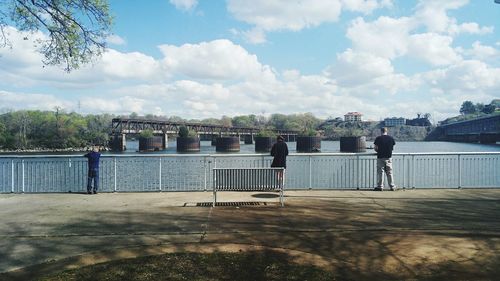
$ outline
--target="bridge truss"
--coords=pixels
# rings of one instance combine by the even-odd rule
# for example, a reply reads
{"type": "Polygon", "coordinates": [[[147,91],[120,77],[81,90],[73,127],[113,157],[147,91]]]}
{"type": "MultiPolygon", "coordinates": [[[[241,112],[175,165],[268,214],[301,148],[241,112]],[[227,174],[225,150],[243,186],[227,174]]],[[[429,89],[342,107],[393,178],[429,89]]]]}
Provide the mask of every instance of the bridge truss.
{"type": "MultiPolygon", "coordinates": [[[[119,118],[113,118],[111,126],[111,135],[128,134],[138,134],[143,131],[148,129],[152,130],[154,134],[175,134],[179,132],[180,127],[185,126],[190,130],[197,132],[198,134],[215,135],[256,135],[260,130],[259,128],[251,127],[238,127],[195,123],[175,122],[155,120],[119,118]]],[[[274,130],[275,133],[286,136],[296,136],[299,132],[288,130],[274,130]]]]}

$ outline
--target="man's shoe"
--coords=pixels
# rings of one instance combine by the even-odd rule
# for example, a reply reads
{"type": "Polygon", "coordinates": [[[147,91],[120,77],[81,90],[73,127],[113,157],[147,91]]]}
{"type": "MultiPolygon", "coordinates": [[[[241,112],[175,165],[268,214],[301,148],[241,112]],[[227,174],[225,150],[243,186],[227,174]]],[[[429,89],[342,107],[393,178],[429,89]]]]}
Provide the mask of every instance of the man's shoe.
{"type": "Polygon", "coordinates": [[[87,194],[92,194],[92,192],[91,191],[87,191],[87,194]]]}
{"type": "Polygon", "coordinates": [[[373,189],[375,190],[373,191],[383,191],[383,188],[379,187],[377,187],[373,189]]]}
{"type": "Polygon", "coordinates": [[[389,190],[394,191],[398,190],[398,187],[394,186],[392,187],[389,188],[391,189],[389,190]]]}
{"type": "Polygon", "coordinates": [[[93,191],[93,194],[97,194],[97,191],[93,191]]]}

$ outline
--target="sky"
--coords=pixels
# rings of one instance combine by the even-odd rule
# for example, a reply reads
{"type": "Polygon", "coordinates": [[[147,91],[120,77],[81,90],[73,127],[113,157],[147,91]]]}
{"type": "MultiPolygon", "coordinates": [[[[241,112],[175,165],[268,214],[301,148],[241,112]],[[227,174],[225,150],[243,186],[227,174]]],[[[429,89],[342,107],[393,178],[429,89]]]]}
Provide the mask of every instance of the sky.
{"type": "Polygon", "coordinates": [[[12,110],[53,110],[58,107],[66,111],[87,114],[109,113],[119,115],[127,114],[177,116],[188,119],[220,118],[226,116],[312,113],[319,118],[342,117],[348,112],[356,111],[363,114],[363,120],[382,120],[387,117],[415,118],[418,113],[430,113],[434,122],[459,114],[460,105],[466,100],[488,104],[491,100],[500,98],[500,5],[490,0],[192,0],[109,0],[110,10],[114,20],[112,32],[107,39],[108,48],[101,57],[75,71],[68,73],[60,66],[45,66],[33,43],[36,38],[47,38],[41,31],[28,37],[13,26],[6,27],[12,48],[0,48],[0,113],[12,110]]]}

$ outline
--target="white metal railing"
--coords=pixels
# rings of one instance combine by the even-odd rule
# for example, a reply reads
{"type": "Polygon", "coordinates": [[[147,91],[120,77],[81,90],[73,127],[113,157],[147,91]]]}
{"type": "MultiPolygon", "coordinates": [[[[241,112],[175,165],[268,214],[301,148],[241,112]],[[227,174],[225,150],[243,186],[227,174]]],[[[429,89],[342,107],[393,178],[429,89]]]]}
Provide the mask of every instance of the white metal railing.
{"type": "MultiPolygon", "coordinates": [[[[120,155],[109,155],[105,154],[101,157],[99,189],[103,192],[150,191],[202,191],[211,189],[212,175],[211,168],[261,168],[270,166],[272,158],[266,154],[232,154],[120,155]]],[[[397,153],[393,155],[395,182],[400,188],[500,188],[500,152],[485,152],[471,153],[397,153]]],[[[0,193],[65,192],[82,192],[86,191],[87,173],[87,159],[77,155],[32,155],[28,156],[4,155],[0,157],[0,193]]],[[[369,189],[375,187],[376,175],[376,158],[374,154],[336,153],[296,153],[289,156],[287,162],[287,180],[286,189],[369,189]]]]}

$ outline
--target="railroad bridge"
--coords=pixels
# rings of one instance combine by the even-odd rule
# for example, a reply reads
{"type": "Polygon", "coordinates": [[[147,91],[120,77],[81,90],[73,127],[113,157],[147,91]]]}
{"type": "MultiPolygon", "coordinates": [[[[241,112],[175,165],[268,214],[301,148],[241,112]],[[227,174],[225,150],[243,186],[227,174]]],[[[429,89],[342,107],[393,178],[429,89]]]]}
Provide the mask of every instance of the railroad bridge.
{"type": "Polygon", "coordinates": [[[494,115],[496,116],[491,116],[479,118],[471,120],[457,122],[439,126],[446,140],[446,141],[467,142],[494,143],[500,141],[500,115],[494,115]]]}
{"type": "MultiPolygon", "coordinates": [[[[191,130],[196,132],[200,136],[208,137],[212,139],[223,136],[235,136],[244,137],[245,144],[253,144],[253,138],[261,129],[253,127],[238,127],[206,124],[198,123],[176,122],[144,119],[112,118],[111,131],[112,147],[116,150],[126,150],[126,135],[137,135],[146,130],[152,130],[154,134],[162,136],[163,148],[166,148],[168,143],[168,135],[177,135],[181,127],[184,126],[191,130]]],[[[290,130],[272,130],[277,134],[284,136],[286,141],[295,141],[298,132],[290,130]]]]}

